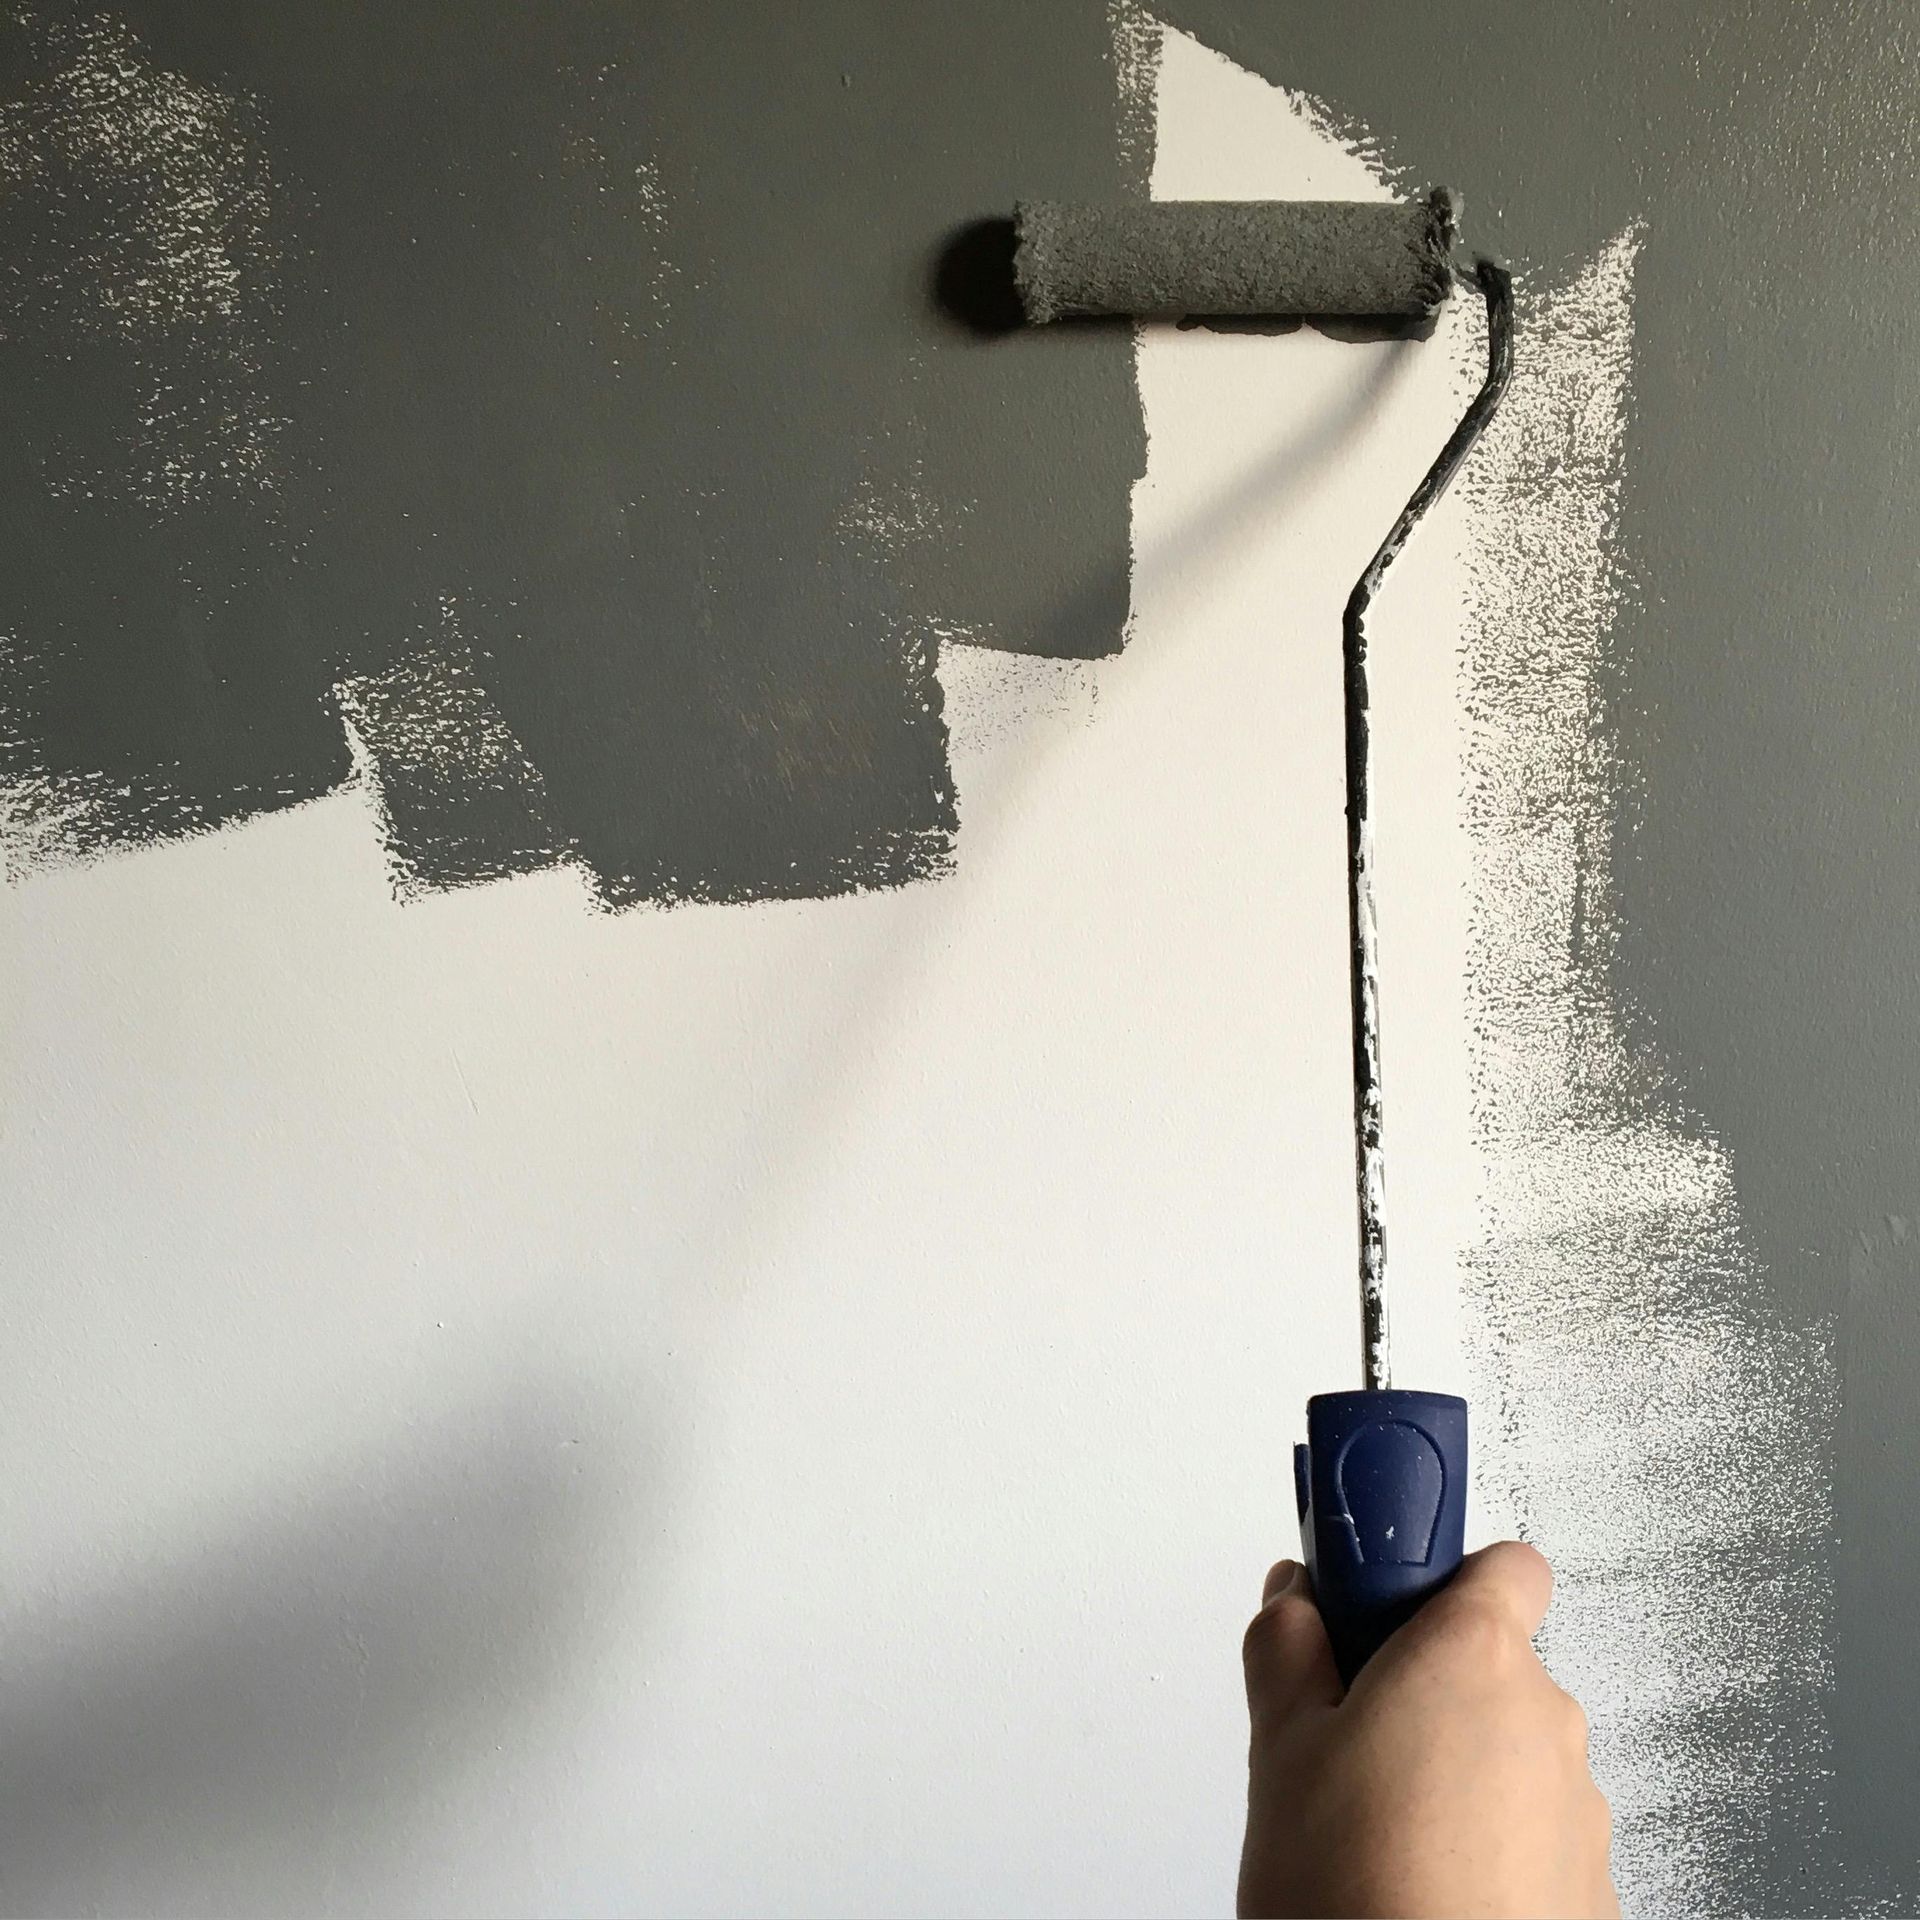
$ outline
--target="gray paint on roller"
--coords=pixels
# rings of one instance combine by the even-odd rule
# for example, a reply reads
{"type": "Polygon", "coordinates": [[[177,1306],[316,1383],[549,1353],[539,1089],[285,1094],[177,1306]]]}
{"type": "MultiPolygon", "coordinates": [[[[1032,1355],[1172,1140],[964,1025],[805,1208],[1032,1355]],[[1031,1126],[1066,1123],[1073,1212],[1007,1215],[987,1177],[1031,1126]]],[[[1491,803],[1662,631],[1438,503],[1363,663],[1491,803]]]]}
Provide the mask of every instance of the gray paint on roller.
{"type": "Polygon", "coordinates": [[[1027,319],[1039,325],[1074,316],[1330,316],[1428,318],[1449,292],[1452,197],[1439,191],[1417,201],[1265,203],[1175,200],[1142,206],[1022,202],[1015,209],[1015,276],[1027,319]]]}

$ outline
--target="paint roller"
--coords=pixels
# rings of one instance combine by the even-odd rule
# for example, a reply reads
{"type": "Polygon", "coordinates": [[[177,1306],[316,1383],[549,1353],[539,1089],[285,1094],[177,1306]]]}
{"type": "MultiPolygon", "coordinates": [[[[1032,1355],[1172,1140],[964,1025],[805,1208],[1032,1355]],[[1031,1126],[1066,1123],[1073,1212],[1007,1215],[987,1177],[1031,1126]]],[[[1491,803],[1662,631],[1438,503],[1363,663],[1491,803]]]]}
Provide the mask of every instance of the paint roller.
{"type": "Polygon", "coordinates": [[[1374,1650],[1455,1572],[1463,1555],[1468,1456],[1468,1407],[1460,1397],[1392,1386],[1386,1294],[1378,956],[1371,801],[1367,611],[1393,560],[1450,482],[1497,406],[1511,370],[1512,301],[1508,273],[1483,257],[1466,273],[1451,260],[1459,204],[1443,189],[1411,202],[1159,202],[1128,206],[1028,202],[1015,207],[1014,277],[1026,321],[1039,325],[1081,316],[1334,319],[1408,324],[1431,320],[1457,284],[1476,290],[1486,305],[1487,371],[1476,395],[1353,588],[1343,619],[1349,961],[1363,1388],[1309,1398],[1306,1443],[1294,1447],[1293,1470],[1304,1558],[1343,1679],[1350,1682],[1374,1650]]]}

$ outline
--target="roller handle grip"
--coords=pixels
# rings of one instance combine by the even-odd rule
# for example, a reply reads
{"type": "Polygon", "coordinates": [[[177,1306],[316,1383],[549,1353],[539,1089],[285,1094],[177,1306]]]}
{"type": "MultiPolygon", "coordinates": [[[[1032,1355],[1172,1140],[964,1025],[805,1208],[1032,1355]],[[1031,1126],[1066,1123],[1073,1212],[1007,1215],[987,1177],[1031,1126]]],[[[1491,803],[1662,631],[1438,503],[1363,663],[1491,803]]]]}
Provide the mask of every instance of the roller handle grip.
{"type": "Polygon", "coordinates": [[[1463,1556],[1468,1456],[1467,1405],[1457,1396],[1398,1390],[1342,1392],[1315,1396],[1308,1403],[1308,1440],[1293,1451],[1296,1489],[1304,1558],[1342,1679],[1349,1684],[1380,1645],[1453,1575],[1463,1556]]]}

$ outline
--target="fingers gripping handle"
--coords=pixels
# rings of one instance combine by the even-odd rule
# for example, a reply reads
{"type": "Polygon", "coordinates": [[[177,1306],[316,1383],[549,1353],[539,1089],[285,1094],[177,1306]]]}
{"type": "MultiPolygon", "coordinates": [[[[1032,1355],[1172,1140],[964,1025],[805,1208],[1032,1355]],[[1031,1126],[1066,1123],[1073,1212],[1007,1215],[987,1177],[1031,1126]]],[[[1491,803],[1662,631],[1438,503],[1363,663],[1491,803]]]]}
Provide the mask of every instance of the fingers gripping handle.
{"type": "Polygon", "coordinates": [[[1463,1555],[1468,1453],[1466,1401],[1452,1395],[1386,1389],[1316,1395],[1308,1402],[1308,1440],[1293,1451],[1304,1559],[1343,1680],[1350,1683],[1369,1657],[1458,1567],[1463,1555]]]}

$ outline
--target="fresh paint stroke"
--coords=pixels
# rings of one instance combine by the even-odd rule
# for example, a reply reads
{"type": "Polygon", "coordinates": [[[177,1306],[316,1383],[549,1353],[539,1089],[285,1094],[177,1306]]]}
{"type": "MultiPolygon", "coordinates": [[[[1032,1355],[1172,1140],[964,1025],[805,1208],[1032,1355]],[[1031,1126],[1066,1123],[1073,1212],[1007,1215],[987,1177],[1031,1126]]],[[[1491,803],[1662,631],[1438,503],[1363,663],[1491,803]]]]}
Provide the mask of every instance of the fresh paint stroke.
{"type": "MultiPolygon", "coordinates": [[[[1388,1194],[1405,1239],[1394,1307],[1457,1310],[1474,1405],[1482,1528],[1536,1540],[1559,1575],[1543,1653],[1591,1716],[1595,1762],[1616,1814],[1615,1868],[1629,1912],[1708,1912],[1779,1872],[1780,1835],[1818,1836],[1828,1825],[1833,1386],[1830,1327],[1770,1300],[1726,1154],[1612,977],[1620,935],[1617,825],[1626,773],[1607,693],[1630,591],[1618,541],[1633,405],[1634,271],[1646,234],[1636,225],[1561,272],[1521,271],[1515,376],[1505,404],[1380,603],[1375,665],[1382,734],[1383,953],[1389,1089],[1388,1194]],[[1456,955],[1446,932],[1453,889],[1469,908],[1456,955]],[[1459,1087],[1431,1063],[1458,1042],[1459,1087]]],[[[1184,196],[1383,194],[1406,181],[1383,164],[1381,140],[1171,31],[1160,44],[1155,192],[1184,196]]],[[[1164,412],[1193,416],[1200,390],[1158,406],[1163,347],[1149,333],[1139,358],[1155,457],[1144,501],[1168,484],[1164,412]]],[[[1246,370],[1233,396],[1282,428],[1284,405],[1246,370]]],[[[1153,609],[1159,586],[1137,521],[1136,608],[1153,609]]],[[[1471,344],[1443,332],[1430,348],[1472,369],[1471,344]]],[[[1271,620],[1273,645],[1288,644],[1291,608],[1271,620]]]]}
{"type": "Polygon", "coordinates": [[[1461,638],[1470,723],[1466,786],[1474,871],[1467,1012],[1474,1031],[1474,1133],[1483,1166],[1482,1229],[1463,1257],[1491,1519],[1540,1543],[1556,1564],[1557,1594],[1542,1651],[1591,1717],[1595,1765],[1614,1803],[1616,1876],[1630,1911],[1714,1912],[1749,1873],[1758,1823],[1817,1833],[1827,1817],[1832,1580],[1827,1551],[1835,1380],[1829,1327],[1776,1309],[1767,1297],[1726,1155],[1655,1046],[1634,1031],[1609,977],[1620,934],[1614,824],[1623,766],[1602,693],[1625,586],[1616,540],[1630,394],[1633,272],[1642,235],[1629,230],[1561,286],[1527,292],[1519,315],[1529,349],[1455,513],[1472,580],[1461,638]],[[1760,1432],[1742,1414],[1765,1408],[1760,1432]]]}
{"type": "Polygon", "coordinates": [[[359,777],[372,791],[396,890],[405,895],[575,862],[607,903],[829,894],[942,871],[957,825],[936,659],[943,642],[1085,658],[1114,651],[1125,623],[1128,489],[1145,462],[1125,328],[1039,342],[950,315],[936,294],[941,243],[1024,189],[1110,199],[1140,182],[1140,157],[1117,139],[1116,54],[1100,7],[1074,8],[1037,44],[1010,0],[974,12],[967,36],[878,0],[794,9],[678,4],[468,11],[134,3],[13,6],[1,21],[0,368],[16,406],[0,457],[0,503],[13,536],[0,587],[0,834],[14,876],[299,804],[359,777]]]}

